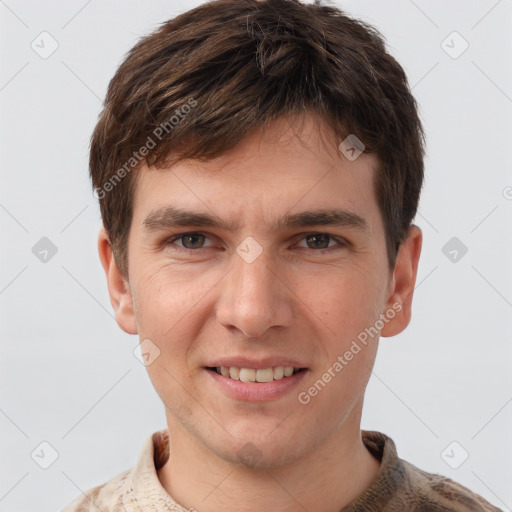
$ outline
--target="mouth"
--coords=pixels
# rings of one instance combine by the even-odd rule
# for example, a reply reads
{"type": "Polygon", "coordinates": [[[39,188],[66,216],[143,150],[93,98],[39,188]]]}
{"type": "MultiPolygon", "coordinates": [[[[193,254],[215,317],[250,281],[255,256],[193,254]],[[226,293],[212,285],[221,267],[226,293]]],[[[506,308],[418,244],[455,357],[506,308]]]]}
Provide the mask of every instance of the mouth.
{"type": "Polygon", "coordinates": [[[289,366],[281,366],[262,368],[251,368],[228,366],[219,366],[217,367],[206,367],[206,369],[210,371],[234,381],[257,383],[267,383],[284,379],[286,379],[300,372],[304,372],[308,369],[289,366]]]}
{"type": "Polygon", "coordinates": [[[219,392],[223,395],[231,398],[238,402],[257,402],[272,401],[280,399],[293,399],[292,391],[297,388],[311,370],[303,364],[304,362],[284,356],[273,356],[261,357],[257,359],[239,355],[239,356],[227,356],[208,361],[203,367],[203,374],[207,377],[205,389],[215,394],[219,392]]]}

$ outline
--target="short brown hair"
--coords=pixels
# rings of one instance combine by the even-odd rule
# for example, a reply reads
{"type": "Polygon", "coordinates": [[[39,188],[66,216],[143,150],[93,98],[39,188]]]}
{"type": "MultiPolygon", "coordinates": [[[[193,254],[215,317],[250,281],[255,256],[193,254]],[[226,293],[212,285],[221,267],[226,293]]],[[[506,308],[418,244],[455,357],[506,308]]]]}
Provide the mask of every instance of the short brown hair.
{"type": "Polygon", "coordinates": [[[262,127],[279,116],[312,112],[320,114],[340,142],[352,133],[365,144],[365,152],[375,152],[379,162],[375,190],[385,229],[387,252],[390,270],[394,268],[398,248],[405,238],[416,212],[423,180],[424,135],[415,100],[410,91],[404,70],[386,50],[384,38],[374,27],[348,16],[339,8],[324,5],[318,0],[313,4],[305,4],[298,0],[214,0],[186,12],[164,23],[149,35],[142,38],[129,52],[110,82],[103,109],[91,139],[90,174],[100,205],[102,219],[119,267],[124,275],[128,275],[127,246],[137,169],[143,161],[149,166],[161,167],[188,158],[207,160],[234,148],[251,129],[262,127]]]}

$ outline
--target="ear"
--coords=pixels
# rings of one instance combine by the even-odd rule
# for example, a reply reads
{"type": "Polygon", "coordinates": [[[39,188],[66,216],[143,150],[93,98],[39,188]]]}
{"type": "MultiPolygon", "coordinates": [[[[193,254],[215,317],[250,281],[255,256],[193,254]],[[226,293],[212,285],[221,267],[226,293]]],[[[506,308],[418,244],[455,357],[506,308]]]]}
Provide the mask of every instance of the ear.
{"type": "Polygon", "coordinates": [[[101,227],[98,237],[98,246],[99,256],[106,275],[110,298],[114,311],[116,320],[120,328],[128,334],[137,334],[138,330],[134,312],[133,300],[129,283],[123,276],[114,257],[112,248],[105,229],[101,227]]]}
{"type": "Polygon", "coordinates": [[[411,225],[407,237],[401,245],[398,252],[392,278],[390,282],[389,293],[384,314],[390,320],[386,323],[381,331],[381,336],[388,337],[398,334],[404,330],[410,322],[413,296],[422,244],[422,233],[420,228],[415,225],[411,225]],[[391,312],[395,313],[391,318],[391,312]]]}

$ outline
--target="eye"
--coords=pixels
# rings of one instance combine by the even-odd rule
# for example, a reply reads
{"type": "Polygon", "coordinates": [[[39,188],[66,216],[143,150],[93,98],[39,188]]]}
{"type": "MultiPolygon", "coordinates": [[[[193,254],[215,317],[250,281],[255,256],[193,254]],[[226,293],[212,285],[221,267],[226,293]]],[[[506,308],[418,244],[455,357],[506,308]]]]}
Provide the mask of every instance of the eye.
{"type": "Polygon", "coordinates": [[[195,232],[190,233],[186,233],[178,235],[167,241],[166,244],[176,245],[179,248],[191,250],[200,249],[205,248],[204,243],[208,238],[203,233],[195,232]],[[175,244],[175,240],[176,241],[181,239],[182,245],[175,244]]]}
{"type": "MultiPolygon", "coordinates": [[[[306,241],[306,246],[298,244],[297,247],[303,247],[307,249],[311,249],[315,252],[321,253],[328,252],[333,249],[345,247],[349,245],[344,239],[325,233],[311,233],[304,236],[299,242],[306,241]]],[[[176,235],[164,243],[167,245],[171,245],[180,250],[184,250],[193,251],[201,249],[205,249],[213,246],[212,244],[208,245],[204,245],[207,240],[209,240],[208,236],[200,232],[189,232],[176,235]]]]}
{"type": "Polygon", "coordinates": [[[349,245],[344,240],[333,236],[327,233],[314,233],[304,236],[301,240],[306,240],[307,248],[315,250],[318,252],[324,252],[324,250],[329,249],[333,247],[329,242],[336,242],[334,243],[341,247],[349,245]]]}

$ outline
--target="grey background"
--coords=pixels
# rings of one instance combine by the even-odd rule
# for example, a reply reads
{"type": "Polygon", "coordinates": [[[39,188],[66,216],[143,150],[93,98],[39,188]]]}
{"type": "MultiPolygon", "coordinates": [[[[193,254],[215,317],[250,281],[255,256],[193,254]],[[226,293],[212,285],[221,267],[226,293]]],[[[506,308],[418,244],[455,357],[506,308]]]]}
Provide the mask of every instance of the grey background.
{"type": "MultiPolygon", "coordinates": [[[[196,5],[199,1],[72,1],[0,0],[0,154],[1,158],[0,223],[2,245],[0,267],[1,372],[0,425],[0,511],[59,510],[82,492],[133,466],[145,439],[154,431],[166,427],[163,409],[143,366],[132,354],[139,340],[122,332],[113,319],[105,279],[97,254],[96,237],[100,224],[99,210],[88,181],[88,143],[110,78],[126,53],[138,39],[165,20],[196,5]],[[60,45],[48,59],[42,59],[30,46],[46,30],[60,45]],[[45,264],[31,250],[42,237],[48,237],[58,250],[45,264]],[[44,440],[54,447],[59,457],[47,470],[38,465],[50,462],[51,449],[39,446],[44,440]]],[[[351,14],[372,23],[385,34],[390,49],[405,69],[420,107],[427,135],[426,182],[416,222],[425,233],[411,325],[396,338],[382,338],[376,365],[367,391],[362,428],[383,431],[395,440],[400,456],[424,470],[450,476],[505,510],[512,508],[512,387],[510,378],[512,326],[512,184],[510,143],[512,135],[512,0],[336,1],[351,14]],[[453,236],[469,249],[453,263],[441,250],[453,236]],[[456,59],[449,56],[464,47],[453,31],[459,32],[470,47],[456,59]],[[469,458],[456,470],[445,461],[458,461],[467,450],[469,458]]]]}

